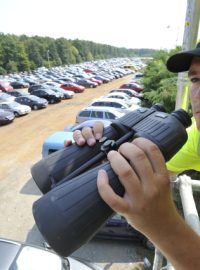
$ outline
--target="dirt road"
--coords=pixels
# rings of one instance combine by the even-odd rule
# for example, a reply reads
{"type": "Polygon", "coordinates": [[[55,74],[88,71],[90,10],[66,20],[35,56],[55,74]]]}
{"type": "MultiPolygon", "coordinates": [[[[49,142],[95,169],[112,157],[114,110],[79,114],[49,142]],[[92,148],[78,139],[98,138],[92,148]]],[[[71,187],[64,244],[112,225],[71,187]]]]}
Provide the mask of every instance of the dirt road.
{"type": "MultiPolygon", "coordinates": [[[[133,76],[131,75],[115,80],[107,84],[100,86],[95,89],[88,89],[83,93],[79,94],[75,94],[74,98],[70,100],[65,100],[58,104],[50,105],[45,109],[36,111],[32,111],[29,115],[18,118],[11,124],[0,127],[0,137],[1,141],[0,154],[0,237],[40,244],[40,238],[36,229],[32,215],[32,203],[39,198],[40,193],[31,178],[30,169],[35,162],[41,159],[41,152],[43,141],[49,134],[59,130],[63,130],[66,125],[74,123],[76,114],[80,109],[86,106],[94,98],[99,97],[109,92],[110,89],[118,88],[123,83],[128,81],[133,76]]],[[[118,248],[112,243],[103,244],[93,242],[77,251],[75,254],[81,256],[99,263],[109,263],[110,267],[105,269],[117,269],[111,267],[113,261],[118,261],[120,264],[124,262],[129,263],[136,259],[139,260],[144,257],[145,250],[140,249],[140,252],[135,251],[135,247],[131,244],[119,244],[118,248]],[[108,255],[107,247],[112,255],[110,258],[108,255]]]]}

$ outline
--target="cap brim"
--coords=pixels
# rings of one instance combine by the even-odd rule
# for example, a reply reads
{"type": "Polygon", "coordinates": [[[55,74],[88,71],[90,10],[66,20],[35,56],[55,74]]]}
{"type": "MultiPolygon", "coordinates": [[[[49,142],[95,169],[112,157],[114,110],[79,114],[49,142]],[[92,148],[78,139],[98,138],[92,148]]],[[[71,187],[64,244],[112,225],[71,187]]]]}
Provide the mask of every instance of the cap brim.
{"type": "Polygon", "coordinates": [[[200,57],[200,48],[196,48],[196,49],[189,51],[178,53],[172,56],[168,59],[166,64],[167,68],[169,71],[177,73],[180,72],[188,71],[190,67],[191,63],[192,60],[194,56],[200,57]]]}

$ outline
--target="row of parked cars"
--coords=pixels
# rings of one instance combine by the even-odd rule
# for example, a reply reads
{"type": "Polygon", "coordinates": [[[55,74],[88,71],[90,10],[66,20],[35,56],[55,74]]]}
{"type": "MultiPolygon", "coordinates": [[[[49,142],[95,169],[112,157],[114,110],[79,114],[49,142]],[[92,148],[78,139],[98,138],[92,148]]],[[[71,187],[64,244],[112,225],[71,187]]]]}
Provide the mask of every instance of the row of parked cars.
{"type": "Polygon", "coordinates": [[[95,88],[103,83],[106,83],[114,79],[130,74],[130,72],[120,67],[113,68],[106,69],[106,65],[102,66],[100,63],[90,66],[88,62],[86,66],[77,65],[73,65],[65,67],[59,67],[50,69],[42,68],[35,71],[30,74],[24,73],[19,75],[13,74],[0,78],[0,125],[12,122],[15,117],[25,115],[31,112],[31,110],[35,110],[45,108],[50,104],[58,103],[63,99],[72,99],[75,93],[82,93],[86,88],[90,87],[95,88]],[[23,88],[29,89],[26,92],[23,88]],[[18,91],[14,89],[18,87],[18,91]]]}
{"type": "Polygon", "coordinates": [[[141,101],[143,98],[143,93],[142,95],[143,87],[139,84],[135,82],[121,85],[119,89],[114,89],[110,91],[107,95],[94,100],[85,108],[78,112],[76,119],[76,123],[80,123],[86,121],[86,120],[97,119],[114,120],[124,115],[126,113],[135,110],[141,106],[141,101]],[[132,88],[129,88],[131,84],[132,88]]]}
{"type": "Polygon", "coordinates": [[[74,94],[72,92],[66,93],[68,92],[62,93],[62,89],[61,88],[60,94],[51,90],[47,88],[44,89],[46,90],[41,90],[30,92],[15,90],[7,92],[1,91],[0,94],[0,125],[2,125],[10,123],[14,120],[15,117],[17,117],[29,114],[31,110],[35,110],[42,109],[47,107],[49,103],[51,104],[59,102],[63,99],[69,99],[73,98],[74,94]]]}

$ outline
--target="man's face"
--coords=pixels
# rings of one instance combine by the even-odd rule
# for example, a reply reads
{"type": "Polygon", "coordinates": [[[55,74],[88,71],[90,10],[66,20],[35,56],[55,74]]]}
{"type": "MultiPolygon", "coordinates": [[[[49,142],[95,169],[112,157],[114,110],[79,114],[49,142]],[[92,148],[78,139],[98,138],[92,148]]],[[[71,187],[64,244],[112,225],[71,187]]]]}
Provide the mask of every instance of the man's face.
{"type": "Polygon", "coordinates": [[[199,131],[200,129],[200,57],[194,57],[191,64],[188,74],[188,77],[191,83],[190,94],[191,103],[192,107],[193,114],[196,121],[196,124],[199,131]]]}

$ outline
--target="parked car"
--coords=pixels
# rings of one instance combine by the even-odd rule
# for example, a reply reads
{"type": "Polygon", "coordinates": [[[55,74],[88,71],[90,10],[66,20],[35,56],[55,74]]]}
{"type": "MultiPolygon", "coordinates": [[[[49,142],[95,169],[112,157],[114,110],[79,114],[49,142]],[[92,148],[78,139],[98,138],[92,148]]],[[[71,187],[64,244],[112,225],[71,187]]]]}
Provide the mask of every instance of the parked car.
{"type": "Polygon", "coordinates": [[[16,97],[30,95],[28,92],[24,91],[12,90],[14,91],[10,91],[9,94],[11,96],[16,97]]]}
{"type": "Polygon", "coordinates": [[[51,82],[46,82],[42,84],[49,87],[60,87],[61,84],[54,81],[49,81],[51,82]]]}
{"type": "Polygon", "coordinates": [[[13,88],[8,81],[0,81],[0,90],[7,91],[12,91],[13,89],[13,88]]]}
{"type": "Polygon", "coordinates": [[[22,81],[13,81],[9,84],[15,89],[28,88],[29,87],[29,83],[22,81]]]}
{"type": "Polygon", "coordinates": [[[135,74],[135,79],[140,79],[144,77],[144,74],[139,72],[138,72],[136,73],[135,74]]]}
{"type": "Polygon", "coordinates": [[[11,95],[4,92],[0,92],[0,102],[5,101],[14,101],[15,97],[11,96],[11,95]]]}
{"type": "Polygon", "coordinates": [[[94,78],[103,82],[103,83],[107,83],[110,82],[110,79],[100,75],[94,75],[94,78]]]}
{"type": "Polygon", "coordinates": [[[99,85],[95,82],[93,82],[87,79],[78,79],[76,82],[76,84],[81,85],[87,88],[95,88],[99,85]]]}
{"type": "Polygon", "coordinates": [[[30,94],[32,91],[39,90],[43,90],[47,89],[47,86],[40,84],[33,84],[29,86],[28,91],[30,94]]]}
{"type": "Polygon", "coordinates": [[[10,240],[4,239],[0,239],[0,252],[1,256],[0,265],[0,269],[3,270],[13,269],[20,270],[80,270],[103,270],[101,267],[91,262],[85,261],[85,260],[70,256],[71,257],[62,257],[51,251],[44,248],[32,245],[27,244],[17,241],[10,240]]]}
{"type": "Polygon", "coordinates": [[[88,105],[97,107],[96,106],[100,107],[100,106],[104,107],[115,108],[122,111],[127,112],[132,111],[139,108],[140,107],[139,105],[131,104],[125,102],[115,98],[100,98],[93,101],[88,105]]]}
{"type": "Polygon", "coordinates": [[[13,112],[15,116],[20,116],[25,115],[31,112],[31,108],[29,106],[20,104],[14,101],[10,101],[12,102],[4,102],[0,103],[0,109],[2,109],[8,111],[13,112]]]}
{"type": "Polygon", "coordinates": [[[14,113],[7,111],[6,111],[2,109],[0,109],[0,126],[3,125],[10,123],[14,120],[15,116],[14,113]]]}
{"type": "Polygon", "coordinates": [[[74,97],[74,92],[62,89],[63,88],[56,87],[52,87],[51,90],[61,95],[62,99],[70,99],[74,97]]]}
{"type": "Polygon", "coordinates": [[[109,92],[111,93],[116,92],[120,92],[128,94],[130,97],[136,97],[141,99],[142,101],[143,97],[143,93],[139,93],[134,90],[130,89],[120,88],[122,89],[114,89],[109,92]]]}
{"type": "Polygon", "coordinates": [[[96,84],[100,85],[104,82],[102,80],[94,79],[96,78],[92,77],[88,79],[91,80],[93,82],[98,83],[96,84]]]}
{"type": "Polygon", "coordinates": [[[123,116],[126,113],[122,111],[114,108],[104,107],[98,107],[92,106],[83,109],[78,112],[76,116],[76,123],[80,123],[91,119],[104,119],[111,120],[111,121],[123,116]]]}
{"type": "Polygon", "coordinates": [[[141,101],[140,99],[135,97],[131,97],[125,93],[122,93],[118,92],[120,93],[112,92],[114,93],[110,93],[104,96],[104,98],[112,98],[121,100],[127,103],[128,104],[132,105],[133,104],[141,105],[141,101]]]}
{"type": "Polygon", "coordinates": [[[46,99],[50,104],[57,103],[61,101],[61,99],[60,95],[59,95],[51,90],[46,89],[42,89],[40,90],[33,90],[32,89],[31,94],[39,97],[42,98],[46,99]]]}
{"type": "Polygon", "coordinates": [[[48,105],[48,101],[46,99],[37,97],[38,96],[30,95],[26,95],[28,96],[23,96],[17,97],[16,96],[15,101],[21,104],[30,106],[31,108],[31,109],[35,110],[43,108],[46,108],[48,105]]]}
{"type": "Polygon", "coordinates": [[[74,83],[63,83],[65,84],[61,84],[61,88],[65,90],[69,90],[74,92],[76,93],[80,93],[84,92],[85,88],[85,87],[82,86],[74,83]]]}
{"type": "Polygon", "coordinates": [[[122,85],[121,84],[120,88],[126,88],[134,90],[137,92],[139,92],[139,93],[143,91],[144,89],[142,86],[136,83],[126,83],[122,85]]]}

